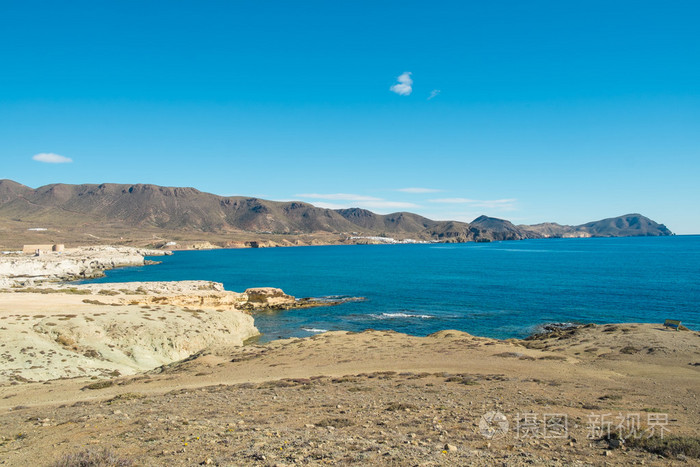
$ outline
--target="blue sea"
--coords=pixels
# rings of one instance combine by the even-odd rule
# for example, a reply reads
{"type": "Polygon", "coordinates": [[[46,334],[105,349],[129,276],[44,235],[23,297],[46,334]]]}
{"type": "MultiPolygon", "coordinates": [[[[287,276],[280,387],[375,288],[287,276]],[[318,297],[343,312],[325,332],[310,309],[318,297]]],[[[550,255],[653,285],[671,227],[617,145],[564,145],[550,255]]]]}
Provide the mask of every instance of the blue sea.
{"type": "Polygon", "coordinates": [[[426,335],[444,329],[456,329],[476,335],[496,338],[525,337],[546,323],[662,322],[666,319],[678,319],[691,328],[700,330],[700,236],[551,239],[483,243],[326,246],[259,249],[240,249],[176,252],[173,256],[151,258],[163,264],[107,271],[107,276],[90,282],[156,281],[173,280],[206,280],[222,282],[228,290],[241,291],[251,287],[275,286],[296,297],[354,296],[367,299],[337,306],[255,314],[255,321],[264,341],[293,336],[303,337],[327,330],[361,331],[367,329],[393,330],[414,335],[426,335]]]}

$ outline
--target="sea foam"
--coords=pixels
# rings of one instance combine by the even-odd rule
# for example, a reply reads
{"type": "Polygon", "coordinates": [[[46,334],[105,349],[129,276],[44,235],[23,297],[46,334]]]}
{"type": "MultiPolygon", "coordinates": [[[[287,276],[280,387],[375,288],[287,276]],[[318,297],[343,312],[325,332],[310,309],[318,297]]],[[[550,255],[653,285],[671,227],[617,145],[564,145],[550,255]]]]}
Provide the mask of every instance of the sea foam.
{"type": "Polygon", "coordinates": [[[372,317],[378,319],[395,319],[408,318],[427,319],[431,319],[436,317],[432,315],[420,314],[414,314],[399,312],[396,313],[391,313],[371,314],[372,317]]]}
{"type": "Polygon", "coordinates": [[[314,333],[321,333],[328,332],[328,330],[327,329],[311,328],[302,328],[303,331],[314,333]]]}

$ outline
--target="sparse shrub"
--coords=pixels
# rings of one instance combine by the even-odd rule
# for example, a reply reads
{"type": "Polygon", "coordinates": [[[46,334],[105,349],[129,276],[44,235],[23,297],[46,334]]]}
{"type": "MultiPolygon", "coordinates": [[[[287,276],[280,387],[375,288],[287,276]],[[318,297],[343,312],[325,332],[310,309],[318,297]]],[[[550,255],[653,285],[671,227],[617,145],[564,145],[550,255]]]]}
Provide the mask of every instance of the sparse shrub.
{"type": "Polygon", "coordinates": [[[99,358],[102,356],[94,349],[88,349],[84,351],[83,354],[85,357],[92,358],[97,359],[95,358],[99,358]]]}
{"type": "Polygon", "coordinates": [[[372,388],[368,387],[361,386],[357,386],[355,387],[351,387],[346,390],[349,392],[369,392],[373,390],[372,388]]]}
{"type": "Polygon", "coordinates": [[[601,396],[597,399],[603,401],[607,400],[616,401],[622,400],[622,395],[616,394],[608,394],[601,396]]]}
{"type": "Polygon", "coordinates": [[[259,388],[263,389],[264,388],[273,388],[292,387],[297,385],[293,381],[285,380],[277,380],[275,381],[270,381],[264,382],[259,385],[259,388]]]}
{"type": "Polygon", "coordinates": [[[82,302],[87,304],[100,305],[107,305],[107,304],[98,300],[88,299],[83,299],[82,302]]]}
{"type": "Polygon", "coordinates": [[[557,355],[546,355],[538,358],[540,359],[538,360],[548,360],[561,361],[565,361],[566,359],[566,357],[557,355]]]}
{"type": "Polygon", "coordinates": [[[101,381],[90,384],[83,387],[82,389],[87,389],[94,390],[101,389],[113,386],[114,382],[110,380],[104,380],[106,381],[101,381]]]}
{"type": "Polygon", "coordinates": [[[355,424],[352,420],[345,418],[327,418],[313,424],[320,427],[328,427],[341,428],[351,426],[355,424]]]}
{"type": "Polygon", "coordinates": [[[408,409],[409,410],[415,409],[416,408],[413,404],[399,403],[396,402],[394,403],[389,404],[385,410],[388,411],[400,411],[408,409]]]}
{"type": "Polygon", "coordinates": [[[700,458],[700,438],[685,436],[665,436],[662,438],[658,436],[649,437],[643,436],[639,438],[630,438],[625,441],[627,447],[642,450],[666,457],[672,457],[685,456],[691,458],[700,458]]]}
{"type": "Polygon", "coordinates": [[[467,385],[475,385],[479,384],[477,380],[474,376],[466,375],[454,375],[446,378],[444,382],[456,382],[460,384],[467,385]]]}
{"type": "Polygon", "coordinates": [[[103,289],[99,291],[98,294],[105,295],[109,295],[114,296],[112,295],[117,295],[121,292],[118,291],[106,289],[103,289]]]}
{"type": "Polygon", "coordinates": [[[129,393],[122,393],[107,401],[108,404],[111,403],[119,401],[124,401],[142,399],[146,398],[145,394],[131,392],[129,393]]]}
{"type": "Polygon", "coordinates": [[[19,288],[15,289],[15,292],[20,293],[39,293],[44,294],[55,293],[59,293],[60,291],[56,289],[47,288],[25,287],[23,288],[19,288]]]}
{"type": "Polygon", "coordinates": [[[83,295],[90,295],[91,291],[88,289],[80,289],[72,287],[73,288],[62,289],[57,292],[61,293],[83,295]]]}
{"type": "Polygon", "coordinates": [[[107,448],[102,449],[88,449],[75,453],[70,453],[63,456],[57,461],[50,465],[53,467],[130,467],[135,463],[130,459],[122,457],[107,448]]]}
{"type": "Polygon", "coordinates": [[[61,335],[60,335],[56,338],[56,342],[61,345],[65,347],[71,347],[75,345],[77,343],[73,339],[67,336],[61,335]]]}
{"type": "Polygon", "coordinates": [[[505,358],[517,358],[523,356],[523,354],[518,352],[501,352],[503,353],[494,354],[493,356],[505,358]]]}

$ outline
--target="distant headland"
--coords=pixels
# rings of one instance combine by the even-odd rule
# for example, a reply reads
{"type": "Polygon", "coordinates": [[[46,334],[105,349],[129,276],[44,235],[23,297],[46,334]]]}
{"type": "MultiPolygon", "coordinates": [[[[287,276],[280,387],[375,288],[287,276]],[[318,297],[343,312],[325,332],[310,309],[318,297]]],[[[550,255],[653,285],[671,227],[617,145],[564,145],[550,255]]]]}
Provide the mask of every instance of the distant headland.
{"type": "Polygon", "coordinates": [[[515,225],[507,220],[481,216],[469,223],[456,221],[435,221],[408,211],[382,215],[361,208],[327,209],[296,201],[280,202],[240,196],[224,197],[185,187],[166,187],[148,184],[51,184],[34,189],[10,180],[0,180],[0,249],[18,249],[27,244],[117,244],[174,249],[257,247],[342,244],[437,242],[452,243],[551,238],[652,236],[673,235],[668,228],[640,214],[630,214],[577,225],[547,223],[532,225],[515,225]]]}

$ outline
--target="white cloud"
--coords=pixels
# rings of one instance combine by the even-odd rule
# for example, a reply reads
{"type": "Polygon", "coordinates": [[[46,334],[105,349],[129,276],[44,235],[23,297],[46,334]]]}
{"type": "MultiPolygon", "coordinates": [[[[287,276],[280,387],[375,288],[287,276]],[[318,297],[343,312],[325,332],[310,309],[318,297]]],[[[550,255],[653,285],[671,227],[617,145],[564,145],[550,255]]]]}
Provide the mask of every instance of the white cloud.
{"type": "Polygon", "coordinates": [[[419,208],[420,206],[416,204],[408,202],[389,201],[385,200],[380,200],[378,201],[369,201],[363,203],[364,207],[375,208],[379,209],[392,208],[419,208]]]}
{"type": "Polygon", "coordinates": [[[479,208],[494,209],[502,211],[510,211],[515,210],[515,204],[517,199],[478,200],[466,198],[443,198],[439,199],[434,199],[428,200],[433,203],[454,204],[467,204],[471,207],[479,208]]]}
{"type": "Polygon", "coordinates": [[[466,198],[441,198],[439,199],[432,199],[428,201],[435,203],[460,204],[463,204],[476,202],[477,200],[470,199],[466,198]]]}
{"type": "Polygon", "coordinates": [[[397,191],[407,193],[417,194],[428,193],[436,193],[441,191],[443,190],[427,188],[415,187],[409,187],[407,188],[403,188],[395,190],[397,191]]]}
{"type": "Polygon", "coordinates": [[[427,211],[420,214],[432,220],[441,221],[456,221],[468,223],[472,222],[474,219],[483,214],[483,212],[475,211],[427,211]]]}
{"type": "Polygon", "coordinates": [[[32,159],[36,161],[47,163],[69,163],[74,162],[70,158],[56,154],[52,153],[40,153],[33,156],[32,159]]]}
{"type": "Polygon", "coordinates": [[[392,209],[405,209],[420,208],[420,206],[414,203],[388,200],[370,196],[345,193],[332,193],[328,194],[310,193],[294,195],[303,200],[309,200],[314,206],[331,209],[340,209],[356,207],[359,208],[384,211],[392,209]]]}
{"type": "Polygon", "coordinates": [[[391,86],[390,91],[402,96],[409,96],[412,92],[412,87],[413,81],[411,77],[412,73],[410,72],[403,72],[397,79],[398,83],[391,86]]]}
{"type": "Polygon", "coordinates": [[[343,209],[349,207],[349,206],[341,204],[336,203],[320,202],[315,202],[315,200],[312,204],[317,207],[327,209],[334,209],[332,210],[343,209]]]}
{"type": "Polygon", "coordinates": [[[345,203],[336,203],[320,201],[313,201],[310,203],[317,207],[338,210],[336,209],[359,208],[371,210],[375,210],[379,213],[384,212],[390,212],[386,210],[421,208],[421,206],[413,203],[393,201],[383,200],[378,200],[376,201],[356,201],[358,202],[349,201],[345,203]]]}
{"type": "Polygon", "coordinates": [[[504,211],[510,211],[515,210],[515,205],[516,199],[503,199],[499,200],[485,200],[476,202],[471,206],[492,209],[498,209],[504,211]]]}
{"type": "Polygon", "coordinates": [[[427,100],[430,100],[436,97],[441,91],[437,89],[435,89],[431,91],[429,97],[428,96],[427,100]]]}
{"type": "Polygon", "coordinates": [[[320,194],[318,193],[303,193],[295,195],[296,196],[302,198],[333,200],[360,201],[380,201],[382,198],[378,198],[369,196],[353,194],[345,193],[320,194]]]}

